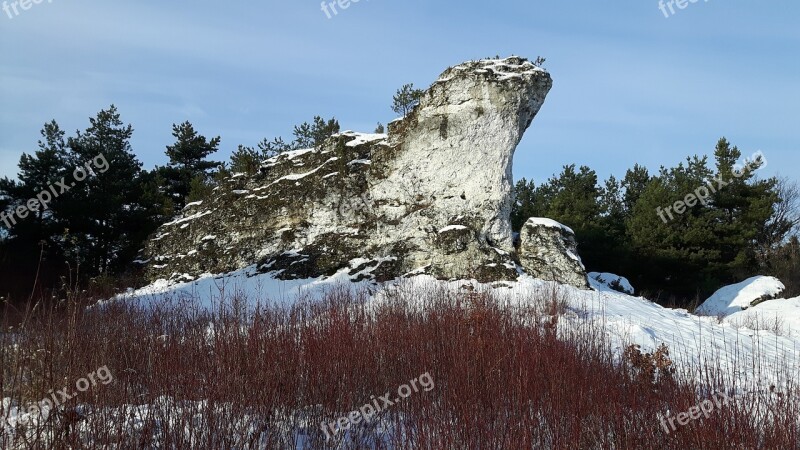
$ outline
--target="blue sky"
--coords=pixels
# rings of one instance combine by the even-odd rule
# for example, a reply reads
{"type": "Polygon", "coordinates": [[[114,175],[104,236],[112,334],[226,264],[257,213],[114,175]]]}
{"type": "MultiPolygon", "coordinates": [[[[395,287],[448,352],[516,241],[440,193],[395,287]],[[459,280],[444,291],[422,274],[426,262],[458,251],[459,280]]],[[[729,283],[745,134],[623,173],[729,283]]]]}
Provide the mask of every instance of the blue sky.
{"type": "Polygon", "coordinates": [[[657,0],[577,1],[511,0],[442,2],[427,0],[361,0],[328,19],[318,1],[247,2],[138,0],[134,2],[71,0],[46,0],[16,14],[0,12],[0,175],[13,175],[21,152],[35,150],[42,124],[54,118],[71,134],[88,126],[88,118],[114,102],[125,121],[134,125],[133,149],[147,168],[165,163],[164,147],[172,142],[171,125],[189,119],[202,134],[222,137],[222,149],[216,159],[226,159],[238,144],[253,145],[264,137],[289,136],[293,125],[317,116],[336,116],[345,130],[372,131],[377,123],[394,119],[389,106],[393,92],[407,81],[426,88],[445,68],[465,60],[497,55],[545,56],[555,86],[516,153],[514,175],[543,181],[567,163],[586,164],[602,176],[621,175],[636,162],[657,170],[659,165],[674,165],[690,154],[710,154],[718,137],[726,136],[747,155],[761,149],[769,162],[764,175],[782,174],[799,180],[800,147],[800,3],[794,1],[699,0],[665,18],[657,0]]]}

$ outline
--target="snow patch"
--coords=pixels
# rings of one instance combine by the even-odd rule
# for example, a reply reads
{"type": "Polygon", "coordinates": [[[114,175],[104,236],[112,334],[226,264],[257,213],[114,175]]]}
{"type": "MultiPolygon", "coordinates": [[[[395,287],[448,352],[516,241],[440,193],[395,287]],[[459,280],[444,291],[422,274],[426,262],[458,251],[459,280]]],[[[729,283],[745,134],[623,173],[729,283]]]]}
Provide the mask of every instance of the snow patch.
{"type": "Polygon", "coordinates": [[[438,231],[439,234],[444,233],[450,231],[467,229],[467,227],[462,225],[449,225],[442,228],[438,231]]]}
{"type": "Polygon", "coordinates": [[[549,228],[559,228],[571,234],[575,234],[573,230],[569,227],[558,222],[552,219],[546,218],[529,218],[526,224],[538,226],[543,226],[549,228]]]}
{"type": "Polygon", "coordinates": [[[739,283],[723,287],[717,291],[697,308],[695,313],[700,315],[724,317],[749,308],[756,302],[777,297],[785,290],[785,286],[776,277],[760,276],[755,276],[739,283]]]}
{"type": "Polygon", "coordinates": [[[592,272],[588,274],[589,278],[596,281],[604,288],[608,288],[619,292],[623,292],[631,295],[635,294],[635,290],[627,278],[611,273],[604,273],[592,272]]]}

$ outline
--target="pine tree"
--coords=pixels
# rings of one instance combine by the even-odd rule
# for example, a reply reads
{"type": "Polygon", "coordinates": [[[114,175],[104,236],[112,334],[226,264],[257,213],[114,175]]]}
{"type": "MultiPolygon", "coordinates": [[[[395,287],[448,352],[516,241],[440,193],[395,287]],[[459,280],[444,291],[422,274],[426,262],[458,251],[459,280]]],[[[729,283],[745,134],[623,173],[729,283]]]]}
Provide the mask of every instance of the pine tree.
{"type": "Polygon", "coordinates": [[[522,177],[516,184],[514,190],[514,202],[512,205],[512,211],[511,215],[512,229],[516,231],[520,230],[522,226],[529,218],[537,216],[535,208],[535,198],[536,188],[533,180],[529,181],[522,177]]]}
{"type": "Polygon", "coordinates": [[[176,212],[182,210],[186,203],[190,190],[190,185],[193,179],[199,176],[208,179],[211,175],[212,170],[221,163],[207,160],[208,156],[218,151],[219,145],[221,140],[219,136],[209,140],[198,133],[190,122],[186,121],[180,125],[174,124],[172,134],[176,140],[174,144],[166,147],[166,154],[169,158],[169,165],[160,169],[162,177],[167,181],[166,192],[174,204],[176,212]]]}
{"type": "MultiPolygon", "coordinates": [[[[23,153],[18,164],[19,171],[17,177],[19,181],[12,180],[6,177],[0,181],[0,192],[4,193],[6,198],[6,207],[15,207],[27,204],[29,200],[33,199],[50,185],[60,180],[66,174],[66,165],[65,156],[67,151],[63,132],[54,120],[45,124],[41,131],[42,139],[38,143],[39,149],[32,155],[23,153]]],[[[53,197],[47,205],[39,205],[24,218],[16,217],[17,224],[13,225],[8,231],[12,236],[23,237],[34,243],[47,238],[51,234],[54,223],[52,211],[53,203],[59,200],[53,197]]]]}
{"type": "Polygon", "coordinates": [[[230,168],[233,173],[244,173],[248,175],[253,175],[257,173],[262,161],[262,154],[250,147],[239,145],[237,149],[231,156],[231,163],[230,168]]]}
{"type": "Polygon", "coordinates": [[[392,110],[399,115],[405,116],[412,111],[414,107],[418,105],[424,92],[425,91],[413,88],[413,83],[409,84],[406,84],[399,88],[393,97],[392,110]]]}
{"type": "Polygon", "coordinates": [[[715,151],[716,169],[715,179],[711,182],[716,186],[712,204],[717,212],[714,223],[715,243],[721,259],[712,267],[715,278],[725,281],[734,281],[734,277],[741,278],[757,268],[756,243],[759,237],[763,235],[776,206],[780,200],[775,190],[778,181],[774,178],[755,180],[755,172],[766,163],[760,157],[739,166],[737,163],[742,157],[741,151],[723,138],[718,141],[715,151]]]}
{"type": "Polygon", "coordinates": [[[294,149],[292,145],[285,142],[280,136],[270,141],[265,138],[257,145],[260,152],[259,159],[265,160],[276,156],[287,151],[294,149]]]}
{"type": "Polygon", "coordinates": [[[586,166],[581,166],[576,173],[575,165],[566,166],[558,178],[552,178],[549,182],[552,199],[551,197],[547,211],[547,216],[570,226],[576,231],[585,230],[592,228],[600,214],[601,210],[600,201],[601,191],[597,184],[597,176],[595,172],[586,166]]]}
{"type": "Polygon", "coordinates": [[[293,145],[294,149],[316,148],[323,144],[325,140],[340,131],[340,127],[338,122],[334,117],[326,121],[321,116],[315,116],[310,125],[307,121],[295,127],[293,133],[295,137],[293,145]]]}
{"type": "Polygon", "coordinates": [[[116,107],[112,105],[108,110],[101,110],[96,117],[90,119],[90,126],[83,132],[78,132],[77,136],[68,140],[68,145],[71,151],[69,161],[71,167],[78,167],[102,157],[107,163],[107,171],[76,183],[64,197],[63,207],[58,212],[65,225],[65,236],[62,240],[62,247],[83,263],[83,268],[91,274],[106,273],[123,268],[135,256],[143,239],[154,227],[154,219],[148,216],[149,206],[144,204],[141,164],[133,153],[129,144],[133,131],[132,125],[123,125],[116,107]]]}
{"type": "Polygon", "coordinates": [[[210,197],[213,191],[213,185],[203,175],[198,175],[191,181],[189,194],[187,198],[188,203],[192,203],[206,200],[210,197]]]}
{"type": "Polygon", "coordinates": [[[652,179],[647,168],[636,163],[632,169],[628,169],[621,183],[623,190],[623,208],[626,218],[629,218],[634,207],[642,193],[652,179]]]}
{"type": "Polygon", "coordinates": [[[633,276],[641,289],[653,291],[664,290],[685,298],[692,298],[707,280],[706,269],[710,261],[720,258],[711,247],[714,236],[710,225],[713,221],[714,211],[699,203],[692,207],[687,207],[683,214],[665,210],[708,181],[712,172],[707,165],[707,158],[694,156],[672,169],[661,168],[658,175],[651,180],[641,192],[627,222],[627,234],[634,253],[633,264],[639,268],[633,276]]]}

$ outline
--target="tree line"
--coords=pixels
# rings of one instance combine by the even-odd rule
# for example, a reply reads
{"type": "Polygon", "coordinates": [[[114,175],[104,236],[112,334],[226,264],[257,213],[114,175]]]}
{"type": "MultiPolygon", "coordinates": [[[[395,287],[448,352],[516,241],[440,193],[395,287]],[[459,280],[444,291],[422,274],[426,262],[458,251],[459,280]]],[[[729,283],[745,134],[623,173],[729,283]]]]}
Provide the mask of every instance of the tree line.
{"type": "Polygon", "coordinates": [[[582,258],[588,270],[614,273],[628,277],[636,287],[652,299],[684,306],[703,299],[719,287],[758,274],[775,275],[787,284],[789,295],[800,295],[800,282],[797,229],[800,219],[797,184],[785,179],[757,176],[757,172],[767,161],[758,157],[742,167],[736,164],[742,159],[742,151],[723,138],[718,141],[711,162],[708,157],[693,156],[671,168],[661,167],[656,174],[637,164],[620,180],[613,176],[600,183],[595,171],[585,166],[566,165],[560,174],[538,185],[523,178],[515,184],[516,197],[512,217],[513,227],[518,230],[528,217],[548,217],[567,224],[575,230],[582,258]],[[703,201],[699,201],[695,193],[702,193],[703,201]]]}
{"type": "MultiPolygon", "coordinates": [[[[221,181],[235,173],[256,174],[264,160],[288,151],[316,147],[329,137],[341,131],[336,118],[325,119],[319,116],[294,127],[291,140],[282,137],[266,138],[254,146],[239,145],[227,162],[208,159],[219,150],[222,138],[202,136],[189,121],[172,125],[173,143],[165,148],[168,164],[145,171],[131,148],[132,125],[123,123],[116,107],[112,105],[90,119],[88,128],[69,137],[54,119],[43,126],[37,150],[20,156],[17,178],[0,178],[0,300],[32,298],[56,288],[72,288],[89,282],[111,285],[130,275],[132,284],[137,282],[136,266],[132,264],[147,239],[160,225],[181,212],[187,204],[205,199],[221,181]],[[101,175],[88,178],[71,185],[50,201],[26,212],[30,203],[45,187],[68,177],[75,169],[101,155],[109,166],[101,175]]],[[[396,91],[390,109],[405,117],[419,102],[423,92],[408,83],[396,91]]],[[[385,127],[379,123],[374,132],[383,134],[385,127]]]]}
{"type": "MultiPolygon", "coordinates": [[[[575,229],[580,252],[589,270],[611,272],[626,276],[650,298],[684,304],[721,286],[758,273],[777,275],[795,295],[800,295],[800,247],[796,235],[800,194],[796,185],[788,180],[756,177],[760,161],[735,172],[742,153],[723,138],[715,148],[713,167],[707,157],[694,156],[672,168],[661,167],[655,175],[637,164],[619,181],[613,175],[600,185],[596,172],[587,167],[571,165],[539,186],[523,178],[515,186],[516,197],[511,220],[517,232],[528,217],[551,217],[575,229]],[[704,200],[669,212],[671,220],[658,213],[718,177],[727,183],[704,200]]],[[[25,205],[46,187],[101,155],[108,164],[103,173],[78,182],[48,204],[10,223],[0,220],[0,297],[24,298],[38,291],[87,282],[112,283],[122,277],[137,275],[133,262],[156,227],[180,213],[187,204],[208,198],[216,185],[234,173],[255,174],[264,160],[287,151],[315,147],[340,130],[339,121],[318,116],[293,128],[291,139],[265,138],[254,147],[240,145],[226,162],[211,159],[221,146],[221,137],[204,137],[189,121],[172,125],[173,143],[164,149],[169,163],[145,171],[130,145],[134,127],[123,122],[114,105],[89,119],[89,127],[68,137],[55,120],[43,125],[37,150],[20,156],[17,179],[0,178],[0,212],[12,212],[25,205]]],[[[395,96],[392,110],[407,115],[420,101],[421,92],[406,84],[395,96]]],[[[382,124],[374,131],[384,132],[382,124]]]]}
{"type": "Polygon", "coordinates": [[[0,212],[11,214],[26,207],[47,186],[68,180],[75,169],[100,156],[107,162],[104,173],[65,185],[64,191],[45,205],[40,205],[24,216],[0,222],[0,298],[25,299],[56,288],[80,286],[86,282],[115,283],[119,278],[136,275],[135,260],[146,240],[160,225],[181,212],[188,203],[206,199],[218,182],[236,172],[255,173],[263,160],[289,150],[314,147],[339,130],[338,120],[317,118],[294,127],[293,139],[287,142],[282,138],[264,139],[256,148],[239,146],[227,163],[210,159],[219,149],[221,138],[202,136],[189,121],[171,126],[174,142],[165,148],[168,164],[144,170],[130,143],[134,127],[123,122],[116,107],[112,105],[91,118],[88,128],[69,137],[54,119],[43,126],[37,150],[20,156],[17,179],[0,178],[0,212]]]}

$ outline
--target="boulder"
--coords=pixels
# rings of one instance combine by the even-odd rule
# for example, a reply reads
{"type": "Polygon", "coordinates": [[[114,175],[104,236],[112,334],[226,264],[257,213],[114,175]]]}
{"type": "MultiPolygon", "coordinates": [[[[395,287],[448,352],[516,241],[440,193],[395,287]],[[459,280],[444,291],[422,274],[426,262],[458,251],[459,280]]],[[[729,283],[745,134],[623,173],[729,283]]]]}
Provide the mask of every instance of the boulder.
{"type": "Polygon", "coordinates": [[[589,283],[585,269],[577,252],[577,244],[573,230],[553,220],[544,218],[530,218],[523,226],[520,233],[520,241],[518,253],[520,263],[525,272],[536,278],[570,285],[584,289],[589,289],[589,283]]]}

